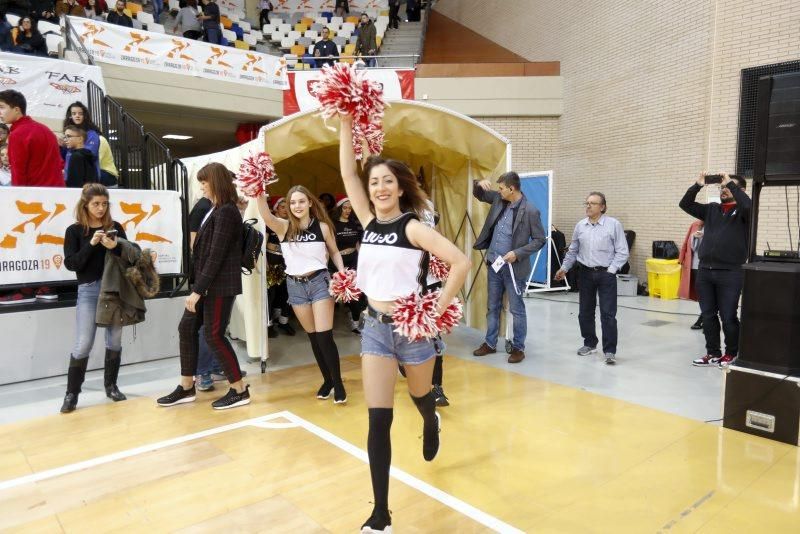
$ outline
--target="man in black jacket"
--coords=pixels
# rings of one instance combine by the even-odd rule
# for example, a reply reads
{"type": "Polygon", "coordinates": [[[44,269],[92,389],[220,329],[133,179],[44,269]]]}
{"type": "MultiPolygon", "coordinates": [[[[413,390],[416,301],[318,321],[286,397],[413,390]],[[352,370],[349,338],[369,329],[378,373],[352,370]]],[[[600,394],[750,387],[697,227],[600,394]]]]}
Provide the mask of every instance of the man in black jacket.
{"type": "Polygon", "coordinates": [[[739,328],[738,305],[742,288],[743,274],[741,268],[747,257],[751,206],[751,199],[745,194],[746,183],[743,177],[723,174],[720,197],[721,203],[711,202],[707,204],[701,204],[695,201],[697,194],[706,183],[706,174],[702,173],[696,183],[689,188],[679,204],[680,208],[693,217],[704,221],[704,237],[698,252],[699,266],[696,282],[696,289],[699,299],[706,342],[706,355],[692,361],[694,366],[706,366],[717,364],[722,368],[730,364],[738,355],[739,328]],[[720,325],[717,315],[722,321],[726,349],[723,355],[720,349],[720,325]]]}
{"type": "Polygon", "coordinates": [[[114,24],[131,28],[133,27],[132,20],[124,11],[126,7],[126,3],[122,0],[118,0],[115,5],[115,10],[110,12],[107,16],[107,23],[114,24]]]}

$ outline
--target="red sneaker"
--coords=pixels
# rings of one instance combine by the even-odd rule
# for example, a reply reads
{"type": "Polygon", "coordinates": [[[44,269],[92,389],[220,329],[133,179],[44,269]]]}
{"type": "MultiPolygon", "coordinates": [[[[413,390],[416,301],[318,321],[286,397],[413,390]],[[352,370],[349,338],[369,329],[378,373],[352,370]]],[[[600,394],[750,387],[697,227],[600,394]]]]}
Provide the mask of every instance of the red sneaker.
{"type": "Polygon", "coordinates": [[[729,354],[726,354],[720,358],[718,362],[718,367],[721,369],[727,368],[735,359],[736,357],[729,354]]]}
{"type": "Polygon", "coordinates": [[[721,360],[720,356],[705,355],[705,356],[696,359],[692,361],[692,366],[710,366],[716,364],[721,360]]]}
{"type": "Polygon", "coordinates": [[[35,302],[35,298],[33,294],[25,294],[21,291],[17,291],[15,292],[0,296],[0,305],[14,305],[35,302]]]}

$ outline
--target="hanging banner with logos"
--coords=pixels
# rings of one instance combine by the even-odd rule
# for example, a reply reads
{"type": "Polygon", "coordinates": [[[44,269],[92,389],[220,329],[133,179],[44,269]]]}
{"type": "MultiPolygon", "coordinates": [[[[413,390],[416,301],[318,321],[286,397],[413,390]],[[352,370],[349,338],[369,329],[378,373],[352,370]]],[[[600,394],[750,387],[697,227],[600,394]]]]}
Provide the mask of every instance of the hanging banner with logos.
{"type": "Polygon", "coordinates": [[[220,9],[221,14],[225,15],[226,13],[230,14],[235,13],[246,13],[244,0],[217,0],[216,4],[217,3],[220,9]]]}
{"type": "MultiPolygon", "coordinates": [[[[290,13],[301,12],[333,12],[335,9],[336,0],[271,0],[274,7],[274,12],[286,12],[290,13]]],[[[363,11],[368,10],[388,10],[388,0],[349,0],[349,5],[350,15],[357,16],[363,11]]]]}
{"type": "MultiPolygon", "coordinates": [[[[64,266],[64,237],[67,227],[75,222],[74,208],[80,197],[81,190],[76,188],[56,188],[0,187],[0,286],[4,285],[75,280],[75,274],[64,266]]],[[[179,193],[171,191],[129,190],[115,189],[110,192],[111,214],[113,219],[122,225],[129,240],[135,242],[142,248],[152,249],[156,256],[156,268],[160,274],[181,274],[183,232],[181,222],[181,202],[179,193]]]]}
{"type": "MultiPolygon", "coordinates": [[[[289,88],[284,93],[284,117],[300,111],[307,111],[319,107],[319,103],[311,88],[312,83],[320,79],[322,73],[321,70],[301,71],[288,73],[289,88]]],[[[382,85],[384,93],[384,98],[386,102],[401,100],[414,100],[414,70],[370,69],[366,71],[368,79],[376,81],[382,85]]]]}
{"type": "Polygon", "coordinates": [[[241,83],[282,90],[288,87],[285,59],[252,51],[211,44],[176,36],[135,29],[82,18],[69,17],[85,47],[96,61],[163,72],[200,77],[208,79],[241,83]]]}
{"type": "Polygon", "coordinates": [[[49,58],[0,52],[0,84],[2,90],[11,89],[24,93],[27,103],[27,114],[35,118],[63,119],[70,104],[78,100],[88,105],[87,82],[92,81],[105,91],[102,72],[99,67],[49,58]]]}

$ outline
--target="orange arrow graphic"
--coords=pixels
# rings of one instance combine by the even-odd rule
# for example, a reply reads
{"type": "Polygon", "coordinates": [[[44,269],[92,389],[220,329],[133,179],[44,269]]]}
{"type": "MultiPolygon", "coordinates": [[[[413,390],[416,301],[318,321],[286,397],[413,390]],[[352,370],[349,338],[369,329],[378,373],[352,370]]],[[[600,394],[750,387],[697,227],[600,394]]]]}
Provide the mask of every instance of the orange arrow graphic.
{"type": "Polygon", "coordinates": [[[50,217],[50,221],[51,220],[61,213],[66,210],[66,206],[64,204],[58,203],[57,203],[54,211],[50,217]]]}
{"type": "Polygon", "coordinates": [[[150,213],[147,218],[148,220],[154,216],[154,215],[160,211],[161,211],[160,205],[156,204],[154,204],[150,213]]]}
{"type": "Polygon", "coordinates": [[[147,241],[157,243],[171,243],[173,242],[161,236],[154,234],[143,232],[138,232],[136,235],[136,241],[147,241]]]}
{"type": "Polygon", "coordinates": [[[24,233],[25,226],[29,223],[33,223],[37,229],[47,218],[50,214],[50,212],[46,210],[41,202],[36,202],[28,203],[21,201],[16,201],[17,208],[20,213],[24,215],[33,215],[35,216],[21,223],[11,230],[14,232],[24,233]]]}
{"type": "Polygon", "coordinates": [[[9,234],[4,236],[3,241],[0,241],[0,248],[12,249],[16,248],[17,238],[9,234]]]}
{"type": "Polygon", "coordinates": [[[142,222],[149,213],[143,209],[141,203],[132,203],[120,202],[120,207],[123,213],[127,215],[135,215],[121,224],[124,228],[128,223],[133,222],[135,226],[142,222]]]}
{"type": "Polygon", "coordinates": [[[64,245],[64,238],[56,235],[46,234],[39,234],[36,238],[36,244],[45,244],[64,245]]]}

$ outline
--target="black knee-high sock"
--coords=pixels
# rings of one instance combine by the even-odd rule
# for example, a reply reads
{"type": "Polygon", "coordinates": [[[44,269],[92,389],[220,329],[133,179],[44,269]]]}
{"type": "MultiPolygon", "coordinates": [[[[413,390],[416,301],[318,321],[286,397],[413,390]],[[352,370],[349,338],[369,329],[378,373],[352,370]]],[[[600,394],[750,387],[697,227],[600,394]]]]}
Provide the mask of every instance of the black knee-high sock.
{"type": "Polygon", "coordinates": [[[443,356],[437,355],[435,359],[432,381],[433,385],[441,386],[443,379],[443,356]]]}
{"type": "Polygon", "coordinates": [[[317,332],[316,335],[320,350],[326,365],[330,372],[330,376],[334,384],[342,384],[340,368],[339,352],[334,340],[332,330],[321,332],[317,332]]]}
{"type": "Polygon", "coordinates": [[[393,408],[371,408],[368,410],[369,416],[369,430],[367,447],[374,499],[374,509],[378,512],[388,512],[388,501],[389,475],[391,460],[391,443],[390,432],[393,419],[393,408]]]}
{"type": "Polygon", "coordinates": [[[426,461],[431,461],[437,454],[439,447],[439,425],[435,410],[435,401],[433,393],[429,392],[421,397],[410,396],[423,418],[424,423],[423,430],[423,456],[426,461]]]}
{"type": "Polygon", "coordinates": [[[312,332],[307,334],[309,338],[314,356],[323,377],[324,383],[332,385],[333,381],[331,377],[330,371],[326,363],[316,332],[312,332]]]}

